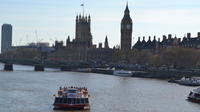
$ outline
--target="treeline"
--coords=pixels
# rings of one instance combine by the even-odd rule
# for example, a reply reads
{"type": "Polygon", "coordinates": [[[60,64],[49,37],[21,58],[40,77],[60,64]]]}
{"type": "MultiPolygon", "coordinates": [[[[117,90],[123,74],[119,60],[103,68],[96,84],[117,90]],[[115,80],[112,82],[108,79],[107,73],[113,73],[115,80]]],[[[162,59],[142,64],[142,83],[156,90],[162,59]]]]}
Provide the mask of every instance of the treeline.
{"type": "Polygon", "coordinates": [[[134,50],[125,53],[126,55],[121,51],[119,50],[114,53],[113,58],[113,62],[116,63],[120,63],[124,61],[122,60],[126,60],[127,63],[132,64],[149,65],[155,67],[163,67],[161,66],[169,67],[177,69],[187,69],[200,67],[200,50],[196,49],[182,48],[175,47],[177,48],[166,48],[160,49],[157,51],[147,50],[137,51],[139,50],[134,50]]]}
{"type": "Polygon", "coordinates": [[[9,52],[4,53],[0,55],[0,58],[11,59],[39,59],[41,56],[41,54],[38,49],[32,48],[16,48],[18,49],[7,51],[9,52]]]}

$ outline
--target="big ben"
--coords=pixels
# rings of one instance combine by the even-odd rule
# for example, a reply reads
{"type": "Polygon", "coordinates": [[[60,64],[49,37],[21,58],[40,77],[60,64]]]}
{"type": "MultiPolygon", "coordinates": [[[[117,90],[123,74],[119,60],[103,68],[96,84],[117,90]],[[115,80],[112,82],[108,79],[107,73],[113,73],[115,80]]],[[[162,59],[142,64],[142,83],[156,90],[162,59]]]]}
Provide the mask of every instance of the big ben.
{"type": "Polygon", "coordinates": [[[132,40],[132,20],[130,16],[130,12],[128,7],[128,3],[124,12],[124,16],[121,22],[121,50],[123,51],[127,51],[131,50],[132,40]]]}

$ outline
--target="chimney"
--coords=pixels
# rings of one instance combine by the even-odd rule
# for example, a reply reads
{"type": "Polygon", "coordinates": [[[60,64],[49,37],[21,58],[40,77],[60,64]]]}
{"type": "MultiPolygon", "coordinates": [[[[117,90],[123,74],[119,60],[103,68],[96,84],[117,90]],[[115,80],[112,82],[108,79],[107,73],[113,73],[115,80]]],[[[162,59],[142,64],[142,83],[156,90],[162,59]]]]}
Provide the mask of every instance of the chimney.
{"type": "Polygon", "coordinates": [[[191,33],[187,33],[187,38],[191,38],[191,33]]]}

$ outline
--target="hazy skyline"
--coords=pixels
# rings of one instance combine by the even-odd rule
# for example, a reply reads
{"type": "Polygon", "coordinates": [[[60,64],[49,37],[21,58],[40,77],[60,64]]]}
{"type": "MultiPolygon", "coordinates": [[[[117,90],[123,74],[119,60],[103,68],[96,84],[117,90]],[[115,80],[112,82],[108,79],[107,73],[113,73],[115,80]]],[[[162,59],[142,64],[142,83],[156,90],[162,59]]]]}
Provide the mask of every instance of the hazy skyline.
{"type": "MultiPolygon", "coordinates": [[[[23,45],[27,43],[38,41],[47,42],[53,43],[53,40],[65,41],[70,34],[71,40],[75,35],[75,18],[77,14],[82,13],[82,9],[80,5],[82,2],[85,6],[85,14],[90,14],[92,19],[91,30],[93,38],[93,41],[96,45],[100,42],[104,42],[106,34],[108,36],[108,40],[111,47],[117,44],[120,45],[120,23],[123,16],[124,11],[126,4],[127,0],[103,0],[99,1],[95,0],[76,0],[72,1],[62,0],[44,0],[1,0],[0,5],[0,24],[8,23],[13,25],[13,45],[23,45]],[[37,39],[35,32],[37,31],[38,38],[37,39]]],[[[174,36],[177,35],[177,37],[183,37],[187,32],[191,32],[192,36],[196,36],[198,31],[200,33],[200,1],[196,0],[170,0],[166,1],[156,0],[128,0],[131,17],[133,21],[133,44],[137,41],[138,36],[146,36],[146,41],[148,38],[147,36],[154,36],[161,37],[170,33],[174,36]]]]}

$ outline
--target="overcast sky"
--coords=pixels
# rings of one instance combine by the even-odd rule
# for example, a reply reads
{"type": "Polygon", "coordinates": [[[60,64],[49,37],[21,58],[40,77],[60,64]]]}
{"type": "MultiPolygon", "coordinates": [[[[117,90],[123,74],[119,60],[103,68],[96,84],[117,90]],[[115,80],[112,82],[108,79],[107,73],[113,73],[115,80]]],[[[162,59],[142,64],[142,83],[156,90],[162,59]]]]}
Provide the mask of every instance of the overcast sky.
{"type": "MultiPolygon", "coordinates": [[[[32,42],[40,41],[53,43],[54,40],[65,41],[69,34],[74,39],[75,29],[75,18],[78,13],[82,13],[82,9],[80,4],[84,3],[85,7],[85,13],[91,15],[92,23],[91,30],[93,37],[93,42],[96,44],[100,42],[104,42],[106,34],[107,35],[110,46],[116,45],[120,43],[120,23],[123,15],[127,0],[61,0],[0,0],[0,24],[8,23],[13,25],[13,45],[23,45],[32,42]]],[[[200,33],[200,0],[129,0],[129,8],[131,12],[131,16],[133,21],[133,42],[134,44],[139,36],[154,36],[161,37],[170,33],[174,36],[177,35],[177,37],[183,37],[187,32],[191,32],[192,36],[196,36],[198,31],[200,33]]]]}

